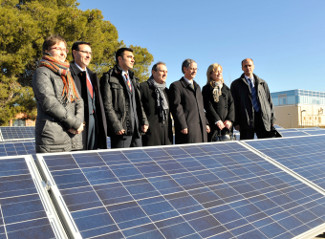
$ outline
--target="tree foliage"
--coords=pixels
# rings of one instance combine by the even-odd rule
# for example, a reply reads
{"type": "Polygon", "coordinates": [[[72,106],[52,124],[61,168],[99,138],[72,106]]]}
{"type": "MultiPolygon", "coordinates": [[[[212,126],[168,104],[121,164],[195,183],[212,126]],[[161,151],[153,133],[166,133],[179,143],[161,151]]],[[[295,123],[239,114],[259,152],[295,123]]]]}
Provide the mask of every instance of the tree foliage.
{"type": "MultiPolygon", "coordinates": [[[[77,0],[0,0],[0,81],[0,125],[4,125],[19,112],[25,112],[29,118],[36,118],[36,104],[31,87],[32,76],[42,55],[42,46],[44,39],[53,34],[57,34],[62,36],[66,39],[69,49],[73,42],[80,40],[90,42],[92,46],[93,56],[90,67],[94,71],[100,76],[115,64],[115,53],[118,48],[125,46],[124,42],[118,39],[118,32],[114,25],[109,22],[104,20],[101,11],[96,9],[83,11],[79,9],[77,0]]],[[[148,68],[153,60],[152,56],[145,48],[130,45],[134,50],[136,64],[134,70],[137,78],[144,82],[149,76],[148,68]]],[[[72,60],[71,53],[67,59],[72,60]]]]}

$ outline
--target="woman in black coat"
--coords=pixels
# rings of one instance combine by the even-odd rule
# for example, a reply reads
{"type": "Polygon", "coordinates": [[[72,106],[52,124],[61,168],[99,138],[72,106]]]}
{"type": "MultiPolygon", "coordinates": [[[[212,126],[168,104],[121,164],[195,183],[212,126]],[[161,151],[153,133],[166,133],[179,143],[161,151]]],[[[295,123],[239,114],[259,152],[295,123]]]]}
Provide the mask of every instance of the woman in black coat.
{"type": "Polygon", "coordinates": [[[230,89],[224,83],[222,72],[222,68],[220,64],[214,63],[208,67],[207,74],[207,84],[203,87],[202,91],[207,118],[209,122],[211,128],[211,132],[208,136],[209,141],[213,141],[224,140],[230,139],[232,132],[232,128],[234,120],[234,105],[233,100],[230,89]]]}

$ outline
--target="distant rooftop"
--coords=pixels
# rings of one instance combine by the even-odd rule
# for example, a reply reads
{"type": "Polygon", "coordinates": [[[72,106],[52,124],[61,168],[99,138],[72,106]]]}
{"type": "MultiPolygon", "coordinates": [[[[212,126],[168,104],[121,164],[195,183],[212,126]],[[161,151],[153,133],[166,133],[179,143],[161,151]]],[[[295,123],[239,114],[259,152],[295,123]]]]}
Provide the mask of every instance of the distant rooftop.
{"type": "Polygon", "coordinates": [[[274,106],[287,105],[308,104],[321,105],[325,105],[325,92],[322,92],[305,90],[295,89],[297,90],[293,90],[283,91],[271,93],[271,95],[274,106]]]}

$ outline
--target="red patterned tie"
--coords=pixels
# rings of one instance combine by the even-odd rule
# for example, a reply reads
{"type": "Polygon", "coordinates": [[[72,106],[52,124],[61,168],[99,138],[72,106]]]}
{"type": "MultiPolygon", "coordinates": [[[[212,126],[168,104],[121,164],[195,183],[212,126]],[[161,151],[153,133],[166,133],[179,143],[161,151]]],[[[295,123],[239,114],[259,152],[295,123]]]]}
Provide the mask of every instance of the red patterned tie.
{"type": "Polygon", "coordinates": [[[87,87],[90,93],[91,97],[92,99],[93,97],[93,88],[89,78],[88,77],[86,73],[86,77],[87,87]]]}
{"type": "Polygon", "coordinates": [[[125,74],[125,79],[126,77],[127,84],[130,90],[131,93],[132,91],[131,82],[130,81],[127,74],[125,74]]]}

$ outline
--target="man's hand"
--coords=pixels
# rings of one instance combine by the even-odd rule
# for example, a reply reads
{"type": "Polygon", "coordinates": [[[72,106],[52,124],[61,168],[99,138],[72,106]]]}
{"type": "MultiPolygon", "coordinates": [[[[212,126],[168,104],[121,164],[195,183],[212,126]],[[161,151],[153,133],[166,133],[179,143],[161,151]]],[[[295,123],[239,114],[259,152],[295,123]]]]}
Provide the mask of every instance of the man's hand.
{"type": "Polygon", "coordinates": [[[149,126],[147,125],[142,125],[142,126],[141,128],[142,132],[146,133],[147,131],[149,126]]]}
{"type": "Polygon", "coordinates": [[[209,125],[206,125],[206,132],[209,133],[210,133],[211,130],[210,129],[209,125]]]}
{"type": "Polygon", "coordinates": [[[219,121],[218,120],[216,124],[221,131],[224,127],[225,129],[225,127],[224,123],[220,120],[219,121]]]}
{"type": "Polygon", "coordinates": [[[125,130],[123,129],[121,130],[116,132],[116,135],[121,135],[125,134],[125,130]]]}
{"type": "Polygon", "coordinates": [[[224,123],[224,124],[227,129],[231,129],[232,125],[232,122],[228,120],[227,119],[224,123]]]}
{"type": "Polygon", "coordinates": [[[72,128],[67,131],[73,134],[80,134],[84,129],[84,123],[82,123],[77,130],[73,129],[72,128]]]}
{"type": "Polygon", "coordinates": [[[183,134],[188,134],[188,128],[184,128],[186,129],[182,129],[181,132],[183,134]]]}

